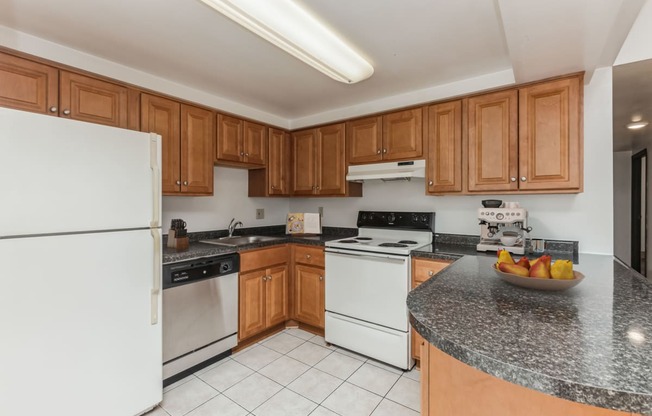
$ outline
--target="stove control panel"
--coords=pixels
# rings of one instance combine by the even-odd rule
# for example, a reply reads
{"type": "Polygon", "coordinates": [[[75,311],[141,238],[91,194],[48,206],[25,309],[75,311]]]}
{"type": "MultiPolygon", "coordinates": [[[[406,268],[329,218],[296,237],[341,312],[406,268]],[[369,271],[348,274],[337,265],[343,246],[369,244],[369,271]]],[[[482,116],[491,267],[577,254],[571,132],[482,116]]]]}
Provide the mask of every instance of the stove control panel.
{"type": "Polygon", "coordinates": [[[358,211],[357,227],[370,227],[393,228],[402,229],[423,230],[428,229],[435,233],[435,212],[397,212],[375,211],[358,211]]]}

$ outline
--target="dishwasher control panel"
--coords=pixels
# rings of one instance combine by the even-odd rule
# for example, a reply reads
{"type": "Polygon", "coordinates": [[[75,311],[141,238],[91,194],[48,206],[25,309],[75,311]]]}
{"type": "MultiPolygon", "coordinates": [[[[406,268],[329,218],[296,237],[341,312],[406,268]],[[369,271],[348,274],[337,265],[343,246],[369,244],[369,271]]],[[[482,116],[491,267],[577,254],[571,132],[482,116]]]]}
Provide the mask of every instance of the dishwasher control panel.
{"type": "Polygon", "coordinates": [[[163,266],[163,289],[210,278],[218,277],[224,275],[235,273],[239,272],[239,256],[236,252],[232,254],[206,257],[175,263],[163,266]]]}

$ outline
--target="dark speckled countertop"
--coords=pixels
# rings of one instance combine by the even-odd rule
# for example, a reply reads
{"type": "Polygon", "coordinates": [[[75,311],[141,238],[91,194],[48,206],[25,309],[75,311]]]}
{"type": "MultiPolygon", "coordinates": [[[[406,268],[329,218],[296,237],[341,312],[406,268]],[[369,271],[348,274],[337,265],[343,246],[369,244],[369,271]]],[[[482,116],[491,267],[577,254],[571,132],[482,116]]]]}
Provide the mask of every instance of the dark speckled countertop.
{"type": "Polygon", "coordinates": [[[480,370],[504,380],[568,400],[611,409],[647,414],[652,413],[652,287],[649,281],[609,256],[580,254],[575,269],[585,274],[585,280],[577,286],[564,292],[541,292],[513,286],[501,280],[490,268],[496,257],[466,255],[409,294],[407,301],[413,327],[429,342],[451,356],[480,370]]]}

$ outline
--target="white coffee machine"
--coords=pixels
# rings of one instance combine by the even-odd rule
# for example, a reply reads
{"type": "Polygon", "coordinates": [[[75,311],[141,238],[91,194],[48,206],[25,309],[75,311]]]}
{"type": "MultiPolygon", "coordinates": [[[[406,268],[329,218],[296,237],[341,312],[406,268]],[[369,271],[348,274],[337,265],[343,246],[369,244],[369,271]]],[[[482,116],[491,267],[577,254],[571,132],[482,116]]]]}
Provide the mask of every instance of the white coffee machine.
{"type": "Polygon", "coordinates": [[[517,203],[513,202],[504,203],[498,200],[485,200],[483,203],[483,208],[478,209],[478,218],[480,222],[481,230],[480,242],[477,246],[477,251],[497,251],[503,249],[515,254],[525,254],[527,233],[531,232],[531,227],[527,226],[528,212],[517,203]],[[505,237],[501,242],[501,237],[505,237]]]}

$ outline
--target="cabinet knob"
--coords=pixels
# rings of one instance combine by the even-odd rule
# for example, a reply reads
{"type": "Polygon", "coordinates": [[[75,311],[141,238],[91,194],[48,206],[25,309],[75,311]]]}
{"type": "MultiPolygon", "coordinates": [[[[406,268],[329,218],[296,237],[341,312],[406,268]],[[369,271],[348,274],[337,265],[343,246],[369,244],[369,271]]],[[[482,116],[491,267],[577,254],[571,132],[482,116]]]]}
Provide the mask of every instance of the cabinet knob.
{"type": "Polygon", "coordinates": [[[320,187],[318,186],[317,185],[316,190],[320,190],[320,187]]]}
{"type": "Polygon", "coordinates": [[[186,186],[188,186],[188,181],[183,181],[183,185],[186,186]]]}
{"type": "Polygon", "coordinates": [[[248,157],[250,155],[248,153],[244,153],[246,154],[244,155],[248,157]]]}
{"type": "Polygon", "coordinates": [[[272,279],[272,275],[268,275],[267,278],[267,280],[271,281],[272,279]]]}
{"type": "Polygon", "coordinates": [[[267,276],[262,276],[262,280],[265,281],[267,280],[267,276]]]}
{"type": "Polygon", "coordinates": [[[519,179],[521,179],[521,182],[525,182],[526,181],[526,177],[524,176],[523,176],[519,179]]]}
{"type": "Polygon", "coordinates": [[[387,153],[387,149],[383,149],[383,154],[386,154],[387,153]]]}
{"type": "Polygon", "coordinates": [[[51,106],[49,109],[50,112],[52,113],[56,113],[58,110],[59,109],[55,106],[51,106]]]}
{"type": "Polygon", "coordinates": [[[429,186],[432,186],[434,183],[431,179],[428,183],[429,186]]]}
{"type": "Polygon", "coordinates": [[[377,151],[377,154],[381,154],[381,150],[379,148],[377,151]]]}
{"type": "Polygon", "coordinates": [[[273,184],[271,187],[272,190],[275,190],[276,188],[273,184]]]}
{"type": "Polygon", "coordinates": [[[177,180],[176,183],[176,185],[181,185],[181,181],[177,180]]]}
{"type": "Polygon", "coordinates": [[[516,182],[516,177],[512,177],[510,178],[511,182],[516,182]]]}
{"type": "Polygon", "coordinates": [[[428,275],[432,277],[435,273],[433,272],[435,271],[429,270],[428,273],[428,275]]]}
{"type": "Polygon", "coordinates": [[[70,113],[71,113],[69,109],[64,109],[63,112],[64,115],[70,115],[70,113]]]}
{"type": "Polygon", "coordinates": [[[311,259],[311,255],[310,254],[306,254],[306,259],[311,259]]]}
{"type": "Polygon", "coordinates": [[[319,278],[320,281],[323,281],[324,278],[323,275],[320,275],[319,278]]]}
{"type": "Polygon", "coordinates": [[[244,152],[240,152],[240,156],[244,156],[244,152]]]}

